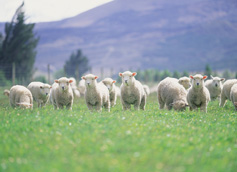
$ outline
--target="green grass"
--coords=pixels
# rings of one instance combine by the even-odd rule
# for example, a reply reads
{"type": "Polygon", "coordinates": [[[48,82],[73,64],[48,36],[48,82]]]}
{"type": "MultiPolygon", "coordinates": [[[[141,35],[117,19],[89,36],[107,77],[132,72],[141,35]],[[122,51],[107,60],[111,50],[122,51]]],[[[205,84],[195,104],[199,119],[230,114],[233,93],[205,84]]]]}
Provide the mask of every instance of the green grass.
{"type": "Polygon", "coordinates": [[[93,113],[89,112],[83,99],[74,102],[73,111],[61,110],[53,110],[53,106],[49,105],[42,109],[38,109],[36,105],[34,110],[13,109],[9,106],[7,98],[0,94],[0,171],[99,171],[103,172],[110,171],[139,171],[143,172],[154,171],[170,171],[174,172],[181,171],[199,172],[201,171],[226,172],[235,171],[237,168],[237,142],[236,135],[237,127],[236,120],[237,114],[229,101],[224,108],[218,108],[218,102],[211,102],[208,107],[208,113],[206,114],[199,112],[179,112],[163,110],[159,110],[155,94],[150,96],[146,107],[146,111],[123,111],[120,103],[118,100],[116,107],[112,108],[111,112],[93,113]]]}

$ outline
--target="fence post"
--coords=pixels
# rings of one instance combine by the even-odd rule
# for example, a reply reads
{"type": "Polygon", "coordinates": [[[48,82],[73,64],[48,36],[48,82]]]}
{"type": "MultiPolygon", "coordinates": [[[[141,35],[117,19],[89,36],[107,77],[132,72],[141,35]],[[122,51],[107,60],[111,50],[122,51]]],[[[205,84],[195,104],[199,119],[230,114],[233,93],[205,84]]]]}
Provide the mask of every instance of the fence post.
{"type": "Polygon", "coordinates": [[[47,67],[48,71],[48,84],[50,84],[50,65],[49,63],[47,67]]]}
{"type": "Polygon", "coordinates": [[[15,62],[13,62],[12,65],[12,85],[15,85],[15,62]]]}

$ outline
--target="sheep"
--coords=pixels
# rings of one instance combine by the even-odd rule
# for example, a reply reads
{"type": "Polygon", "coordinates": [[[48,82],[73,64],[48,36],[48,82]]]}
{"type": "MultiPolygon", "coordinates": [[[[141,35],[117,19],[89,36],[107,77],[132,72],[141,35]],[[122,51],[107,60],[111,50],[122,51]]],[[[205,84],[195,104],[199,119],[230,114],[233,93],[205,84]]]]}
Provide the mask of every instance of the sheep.
{"type": "Polygon", "coordinates": [[[117,91],[115,87],[116,87],[115,85],[116,81],[110,78],[105,78],[102,82],[108,89],[109,90],[110,100],[111,107],[115,106],[116,105],[117,95],[117,91]]]}
{"type": "Polygon", "coordinates": [[[76,80],[75,78],[71,77],[68,79],[74,81],[70,83],[71,87],[73,91],[74,98],[79,98],[80,97],[80,93],[77,87],[76,80]]]}
{"type": "Polygon", "coordinates": [[[146,94],[146,96],[149,96],[150,94],[150,90],[148,85],[143,85],[144,90],[146,94]]]}
{"type": "Polygon", "coordinates": [[[84,95],[85,93],[86,88],[85,85],[85,80],[84,79],[80,80],[80,81],[78,85],[78,88],[81,95],[84,95]]]}
{"type": "Polygon", "coordinates": [[[175,78],[173,78],[167,77],[158,84],[158,88],[157,88],[159,107],[160,109],[164,109],[165,105],[170,111],[173,108],[178,111],[185,110],[188,105],[187,100],[187,92],[183,86],[179,84],[175,78]]]}
{"type": "Polygon", "coordinates": [[[10,105],[14,108],[18,106],[22,108],[26,108],[26,109],[30,108],[33,109],[33,97],[30,91],[30,90],[23,86],[19,85],[14,85],[16,86],[11,87],[9,95],[10,105]]]}
{"type": "Polygon", "coordinates": [[[10,91],[10,90],[5,89],[3,93],[3,95],[7,96],[8,97],[9,97],[10,91]]]}
{"type": "Polygon", "coordinates": [[[225,78],[213,77],[211,74],[211,80],[206,80],[205,83],[206,88],[209,90],[210,96],[212,101],[216,99],[216,98],[220,98],[222,88],[223,88],[222,82],[226,79],[225,78]]]}
{"type": "Polygon", "coordinates": [[[122,96],[121,95],[121,92],[119,87],[115,85],[115,89],[118,97],[122,96]]]}
{"type": "Polygon", "coordinates": [[[31,82],[27,87],[31,92],[33,96],[33,99],[38,103],[38,107],[42,107],[45,106],[45,105],[48,100],[50,92],[51,86],[49,84],[45,84],[41,82],[31,82]]]}
{"type": "Polygon", "coordinates": [[[74,82],[73,81],[65,77],[63,77],[54,81],[56,82],[52,85],[51,94],[50,100],[54,107],[54,109],[63,109],[65,105],[67,109],[72,110],[73,100],[74,100],[73,93],[70,83],[74,82]]]}
{"type": "Polygon", "coordinates": [[[231,100],[230,98],[230,94],[231,88],[233,85],[237,83],[237,79],[230,79],[232,80],[227,80],[223,85],[223,89],[222,89],[220,102],[219,106],[222,107],[224,107],[227,100],[227,99],[230,100],[231,100]]]}
{"type": "Polygon", "coordinates": [[[180,85],[181,84],[187,91],[191,86],[190,81],[190,78],[186,77],[181,77],[181,79],[180,77],[178,81],[180,85]]]}
{"type": "Polygon", "coordinates": [[[96,79],[98,78],[98,77],[92,74],[89,74],[85,76],[80,77],[84,80],[85,80],[85,86],[86,90],[85,91],[85,95],[84,95],[87,106],[90,111],[93,111],[94,109],[101,113],[102,110],[102,106],[104,106],[110,113],[110,102],[109,91],[105,85],[101,82],[99,83],[98,84],[96,79]]]}
{"type": "Polygon", "coordinates": [[[237,111],[237,84],[234,84],[231,88],[230,94],[230,98],[234,106],[236,111],[237,111]]]}
{"type": "Polygon", "coordinates": [[[139,111],[139,107],[140,105],[140,109],[145,110],[146,100],[146,94],[144,90],[143,86],[140,82],[135,79],[135,77],[137,73],[135,72],[134,72],[127,71],[123,73],[119,73],[119,75],[122,79],[122,83],[120,88],[121,92],[121,101],[123,108],[123,110],[126,110],[131,109],[131,105],[134,105],[134,109],[139,111]]]}
{"type": "Polygon", "coordinates": [[[188,90],[187,99],[189,106],[191,111],[200,107],[200,110],[205,112],[206,114],[207,112],[207,106],[210,100],[210,94],[207,88],[205,87],[204,82],[204,80],[208,77],[206,76],[202,76],[201,74],[197,74],[194,76],[190,75],[190,77],[192,80],[192,85],[190,89],[188,90]]]}

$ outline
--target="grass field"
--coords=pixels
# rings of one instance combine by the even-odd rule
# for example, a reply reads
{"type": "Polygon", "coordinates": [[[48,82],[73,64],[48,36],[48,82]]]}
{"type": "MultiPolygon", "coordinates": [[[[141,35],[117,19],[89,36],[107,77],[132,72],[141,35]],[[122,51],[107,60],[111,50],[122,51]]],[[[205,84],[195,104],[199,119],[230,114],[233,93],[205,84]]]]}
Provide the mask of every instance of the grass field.
{"type": "Polygon", "coordinates": [[[53,106],[49,105],[42,109],[38,109],[36,104],[34,110],[11,109],[8,103],[8,99],[1,94],[0,99],[0,171],[66,171],[94,171],[98,172],[115,171],[137,171],[142,172],[165,171],[180,172],[184,171],[197,172],[207,171],[208,172],[233,172],[237,170],[237,113],[230,101],[224,108],[218,108],[218,102],[211,102],[208,107],[208,113],[206,114],[199,112],[179,112],[163,110],[159,110],[155,94],[150,96],[146,107],[146,111],[122,111],[122,107],[119,100],[116,107],[112,108],[111,112],[93,113],[89,112],[83,99],[74,102],[73,111],[61,110],[53,110],[53,106]]]}

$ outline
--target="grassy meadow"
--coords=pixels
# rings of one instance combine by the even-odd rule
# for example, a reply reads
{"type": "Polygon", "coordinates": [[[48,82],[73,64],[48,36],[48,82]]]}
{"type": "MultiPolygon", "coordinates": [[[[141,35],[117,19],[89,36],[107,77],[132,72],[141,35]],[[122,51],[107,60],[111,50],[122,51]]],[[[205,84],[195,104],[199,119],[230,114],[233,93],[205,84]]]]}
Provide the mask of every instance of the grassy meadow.
{"type": "Polygon", "coordinates": [[[236,171],[237,167],[237,115],[230,101],[224,108],[219,108],[217,101],[209,103],[207,115],[201,112],[179,112],[163,110],[159,110],[157,101],[156,94],[149,95],[146,110],[147,111],[122,111],[120,100],[117,101],[117,105],[110,112],[94,113],[89,112],[83,99],[75,100],[72,111],[62,110],[53,110],[52,105],[48,105],[44,108],[38,109],[36,104],[34,104],[34,110],[12,109],[9,105],[8,98],[2,95],[3,89],[0,90],[0,171],[51,171],[55,172],[60,171],[87,171],[104,172],[108,171],[119,172],[131,171],[140,172],[166,171],[179,172],[185,171],[196,172],[206,171],[211,172],[227,172],[236,171]]]}

